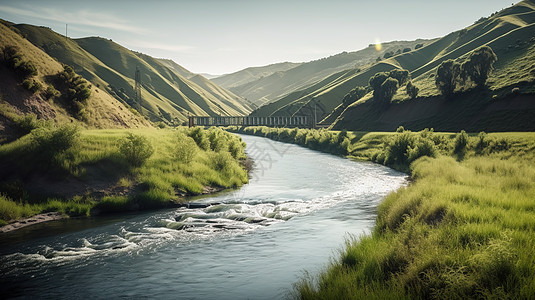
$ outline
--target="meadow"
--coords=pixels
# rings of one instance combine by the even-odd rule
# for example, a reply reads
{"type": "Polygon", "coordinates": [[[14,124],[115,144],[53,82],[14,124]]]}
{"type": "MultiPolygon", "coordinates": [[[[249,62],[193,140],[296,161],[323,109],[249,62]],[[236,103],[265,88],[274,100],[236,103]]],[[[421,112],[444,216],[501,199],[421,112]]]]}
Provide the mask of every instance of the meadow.
{"type": "Polygon", "coordinates": [[[72,216],[166,207],[185,201],[186,197],[239,186],[249,181],[247,173],[241,162],[245,157],[245,143],[238,137],[216,128],[205,130],[200,128],[152,129],[134,129],[82,130],[74,126],[37,122],[29,116],[18,121],[30,128],[29,133],[14,141],[0,146],[1,181],[0,186],[0,222],[4,223],[43,212],[58,211],[72,216]]]}
{"type": "Polygon", "coordinates": [[[412,132],[400,128],[394,133],[362,132],[333,132],[322,130],[294,129],[255,128],[230,128],[230,130],[263,136],[357,159],[377,162],[410,173],[411,184],[387,196],[378,208],[378,214],[372,234],[351,238],[320,274],[308,274],[295,283],[289,297],[301,299],[396,299],[411,298],[448,299],[456,298],[513,299],[530,299],[535,297],[535,217],[535,133],[436,133],[431,130],[412,132]]]}

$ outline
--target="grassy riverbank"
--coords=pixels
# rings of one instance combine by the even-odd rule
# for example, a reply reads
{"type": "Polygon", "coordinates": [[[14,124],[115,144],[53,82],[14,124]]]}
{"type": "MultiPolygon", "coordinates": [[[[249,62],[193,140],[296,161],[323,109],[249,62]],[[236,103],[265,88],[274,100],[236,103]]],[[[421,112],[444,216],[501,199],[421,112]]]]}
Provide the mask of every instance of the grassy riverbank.
{"type": "Polygon", "coordinates": [[[216,128],[205,130],[200,128],[112,130],[81,130],[67,125],[57,126],[49,124],[41,124],[28,134],[13,142],[0,146],[0,224],[48,211],[57,211],[70,215],[87,215],[91,213],[124,211],[165,207],[181,201],[184,196],[201,194],[242,185],[248,181],[247,172],[239,162],[245,158],[244,150],[245,145],[240,138],[216,128]]]}
{"type": "Polygon", "coordinates": [[[420,132],[375,133],[314,131],[301,129],[274,129],[256,127],[230,130],[269,137],[280,141],[296,143],[315,149],[381,163],[408,172],[414,180],[409,186],[389,195],[378,208],[377,223],[371,235],[351,240],[319,275],[310,275],[294,285],[292,297],[301,299],[426,298],[446,299],[463,298],[529,299],[535,297],[535,168],[535,133],[517,133],[467,134],[437,133],[427,130],[420,132]]]}

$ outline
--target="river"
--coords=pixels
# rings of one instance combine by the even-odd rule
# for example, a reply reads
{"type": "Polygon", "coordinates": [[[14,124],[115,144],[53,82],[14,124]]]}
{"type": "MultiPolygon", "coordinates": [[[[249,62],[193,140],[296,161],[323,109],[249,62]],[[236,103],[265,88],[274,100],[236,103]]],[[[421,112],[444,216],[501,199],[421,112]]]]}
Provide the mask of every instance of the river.
{"type": "Polygon", "coordinates": [[[203,299],[282,299],[306,270],[313,274],[325,267],[331,257],[335,257],[349,236],[369,233],[374,224],[377,206],[386,194],[406,184],[406,175],[376,164],[357,162],[292,145],[252,136],[241,136],[247,144],[247,153],[256,162],[249,183],[240,189],[192,200],[201,207],[172,209],[129,215],[55,221],[29,227],[10,233],[0,235],[0,293],[1,297],[48,298],[58,299],[85,298],[101,299],[118,298],[203,299]]]}

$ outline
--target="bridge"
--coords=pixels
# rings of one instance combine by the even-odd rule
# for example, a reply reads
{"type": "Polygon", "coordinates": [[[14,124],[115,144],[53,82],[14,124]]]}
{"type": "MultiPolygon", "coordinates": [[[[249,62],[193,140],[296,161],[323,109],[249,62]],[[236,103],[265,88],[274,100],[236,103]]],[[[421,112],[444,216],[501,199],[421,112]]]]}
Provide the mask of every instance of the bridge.
{"type": "Polygon", "coordinates": [[[311,118],[307,116],[271,116],[267,117],[257,116],[225,116],[227,117],[219,116],[214,117],[194,116],[189,116],[189,127],[200,126],[257,126],[280,127],[298,127],[307,128],[314,127],[311,118]]]}

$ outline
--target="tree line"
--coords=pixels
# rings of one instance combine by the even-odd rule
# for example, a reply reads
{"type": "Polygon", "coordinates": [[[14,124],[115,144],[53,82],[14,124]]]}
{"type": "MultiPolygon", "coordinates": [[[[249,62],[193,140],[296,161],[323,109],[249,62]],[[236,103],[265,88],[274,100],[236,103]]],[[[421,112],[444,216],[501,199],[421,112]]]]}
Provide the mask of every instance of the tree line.
{"type": "MultiPolygon", "coordinates": [[[[485,86],[488,78],[493,69],[493,65],[497,61],[497,57],[490,46],[482,46],[469,54],[465,59],[458,61],[450,59],[442,62],[437,69],[435,77],[435,85],[440,92],[445,98],[450,99],[455,93],[472,87],[481,88],[485,86]]],[[[388,72],[378,72],[370,78],[367,87],[358,86],[345,95],[341,103],[345,107],[358,100],[371,91],[373,91],[373,100],[376,105],[385,108],[391,103],[393,97],[397,92],[399,88],[405,86],[407,95],[412,99],[417,98],[420,89],[412,82],[410,71],[403,69],[395,69],[388,72]]]]}

